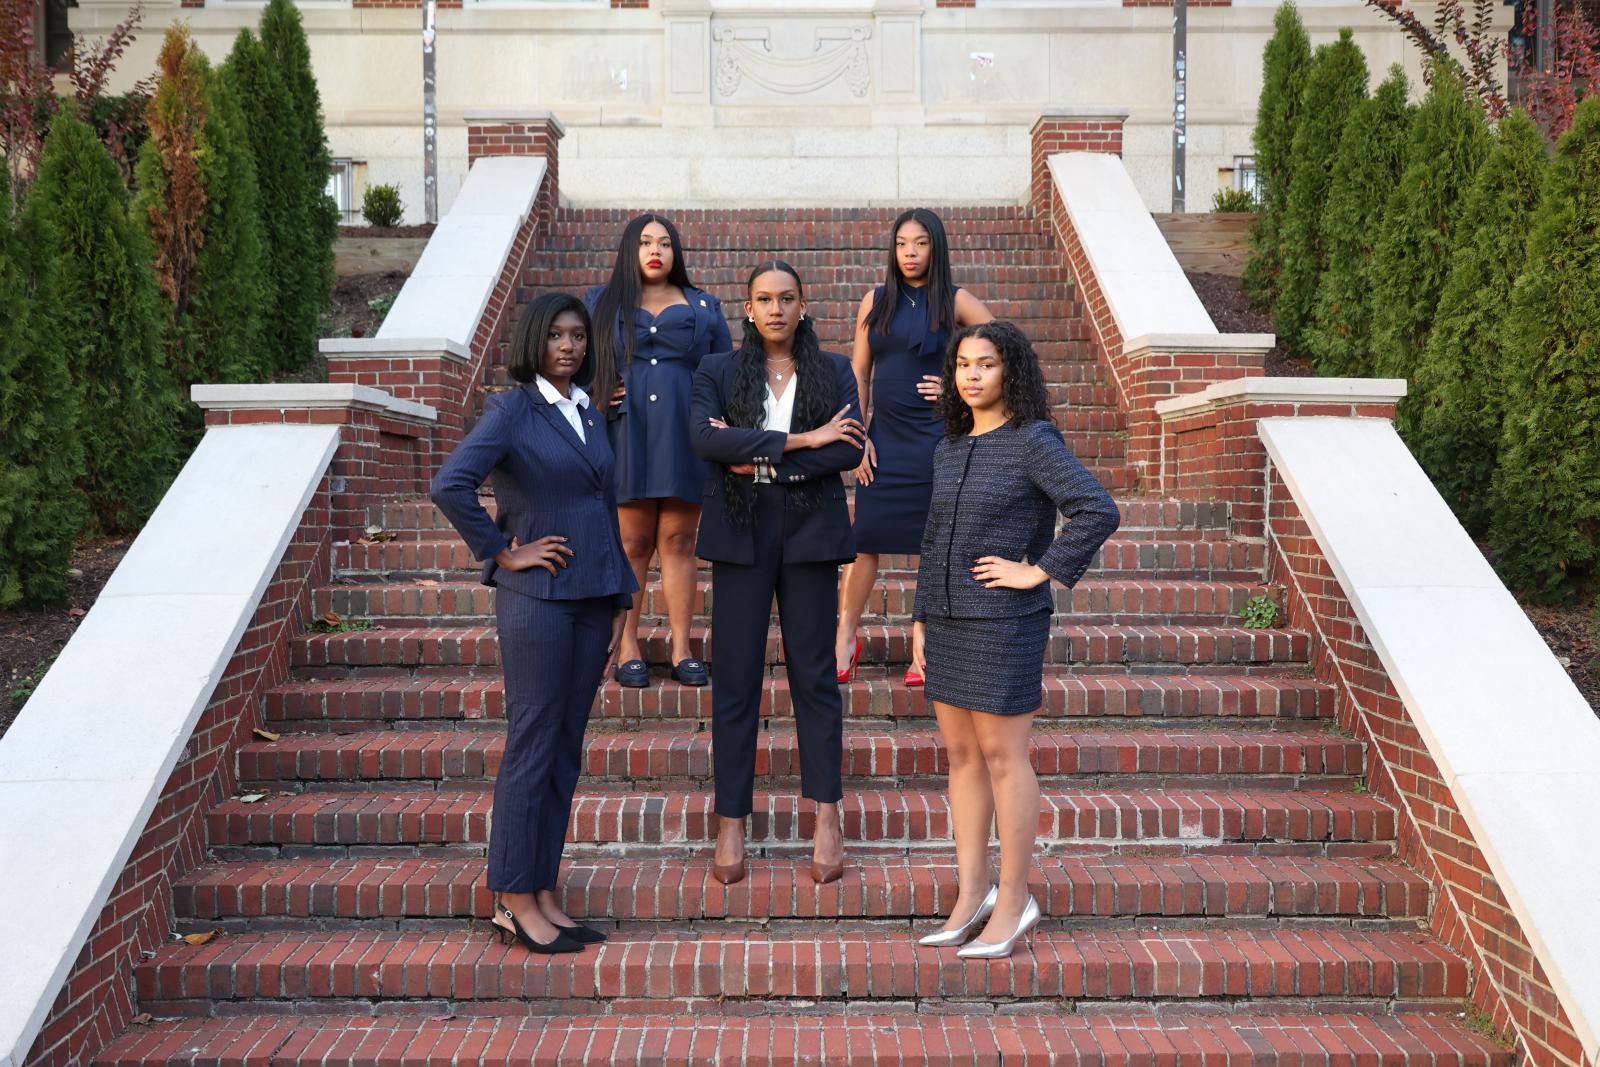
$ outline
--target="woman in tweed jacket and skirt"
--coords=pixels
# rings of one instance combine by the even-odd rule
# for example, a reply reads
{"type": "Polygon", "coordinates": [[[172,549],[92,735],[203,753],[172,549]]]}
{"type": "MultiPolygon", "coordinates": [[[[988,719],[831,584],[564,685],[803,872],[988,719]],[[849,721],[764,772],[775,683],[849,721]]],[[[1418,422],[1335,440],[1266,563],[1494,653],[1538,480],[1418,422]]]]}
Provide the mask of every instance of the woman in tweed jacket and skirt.
{"type": "Polygon", "coordinates": [[[935,449],[932,503],[922,543],[913,629],[913,668],[923,672],[950,762],[950,808],[957,855],[960,894],[945,928],[920,940],[926,946],[961,946],[981,930],[980,938],[957,953],[966,958],[1005,958],[1042,916],[1027,888],[1038,821],[1039,793],[1029,754],[1029,728],[1042,700],[1042,670],[1052,614],[1051,578],[1069,587],[1081,578],[1098,549],[1119,525],[1118,508],[1098,480],[1073,457],[1049,416],[1048,398],[1036,356],[1025,336],[1011,323],[997,321],[965,328],[953,338],[946,356],[939,410],[947,432],[935,449]],[[991,821],[998,827],[1001,879],[991,885],[987,845],[991,821]],[[1057,534],[1057,512],[1068,521],[1057,534]]]}

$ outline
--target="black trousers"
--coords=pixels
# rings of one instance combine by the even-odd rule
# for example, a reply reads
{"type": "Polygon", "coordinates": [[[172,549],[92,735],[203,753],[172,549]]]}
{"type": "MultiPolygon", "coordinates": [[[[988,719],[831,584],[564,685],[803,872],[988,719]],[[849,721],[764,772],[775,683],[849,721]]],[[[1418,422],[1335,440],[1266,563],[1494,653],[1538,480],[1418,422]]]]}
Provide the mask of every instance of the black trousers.
{"type": "Polygon", "coordinates": [[[582,765],[585,730],[606,661],[615,601],[610,597],[562,601],[527,597],[500,587],[496,596],[497,627],[505,689],[507,732],[505,751],[495,783],[489,850],[489,887],[496,892],[526,893],[555,888],[573,798],[582,765]]]}
{"type": "Polygon", "coordinates": [[[755,562],[752,566],[717,562],[713,566],[711,657],[713,662],[713,758],[716,813],[739,819],[751,813],[760,701],[767,682],[766,642],[773,598],[777,599],[786,665],[797,728],[803,796],[823,804],[842,799],[842,702],[836,677],[834,639],[838,613],[838,563],[784,562],[783,514],[785,493],[780,485],[756,485],[754,520],[755,562]]]}

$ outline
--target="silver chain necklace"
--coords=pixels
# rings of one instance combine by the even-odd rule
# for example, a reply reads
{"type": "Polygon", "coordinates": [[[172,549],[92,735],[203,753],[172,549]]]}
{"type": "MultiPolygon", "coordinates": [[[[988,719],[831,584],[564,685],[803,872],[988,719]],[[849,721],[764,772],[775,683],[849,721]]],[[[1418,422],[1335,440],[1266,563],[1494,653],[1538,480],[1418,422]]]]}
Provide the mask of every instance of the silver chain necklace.
{"type": "MultiPolygon", "coordinates": [[[[773,372],[775,380],[781,382],[784,378],[786,374],[779,372],[773,372]]],[[[792,365],[795,359],[792,356],[778,362],[792,365]]],[[[771,370],[773,362],[769,359],[767,362],[768,369],[771,370]]]]}

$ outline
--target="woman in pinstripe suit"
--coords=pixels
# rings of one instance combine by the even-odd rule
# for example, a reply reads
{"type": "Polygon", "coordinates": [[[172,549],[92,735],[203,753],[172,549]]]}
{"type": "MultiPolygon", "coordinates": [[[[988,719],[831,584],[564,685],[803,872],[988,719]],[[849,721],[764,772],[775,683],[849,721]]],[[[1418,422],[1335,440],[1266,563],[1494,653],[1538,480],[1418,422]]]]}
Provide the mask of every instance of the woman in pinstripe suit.
{"type": "Polygon", "coordinates": [[[482,581],[497,588],[496,615],[506,697],[507,741],[495,787],[489,854],[489,886],[496,894],[496,929],[537,953],[576,952],[606,935],[573,921],[561,909],[556,889],[562,849],[580,768],[587,721],[600,681],[616,649],[637,582],[622,548],[617,517],[613,455],[601,420],[581,387],[593,377],[588,351],[589,318],[585,305],[570,295],[554,293],[537,297],[520,322],[508,356],[508,373],[523,387],[489,398],[480,420],[449,457],[433,482],[432,497],[484,565],[482,581]],[[475,492],[492,473],[498,516],[491,521],[475,492]]]}
{"type": "Polygon", "coordinates": [[[950,762],[950,809],[957,854],[960,895],[945,928],[920,940],[926,946],[960,946],[983,926],[981,939],[958,952],[965,958],[1004,958],[1042,917],[1027,888],[1038,818],[1039,793],[1028,750],[1031,721],[1042,701],[1042,666],[1052,617],[1051,578],[1069,587],[1081,578],[1099,547],[1119,525],[1118,509],[1099,481],[1073,458],[1052,421],[1037,358],[1025,336],[1011,323],[997,321],[965,328],[954,336],[946,357],[939,408],[947,433],[935,448],[932,502],[922,544],[913,626],[913,666],[923,672],[950,762]],[[1000,841],[1000,881],[990,885],[987,840],[993,822],[1000,841]],[[1057,513],[1069,520],[1057,536],[1057,513]]]}

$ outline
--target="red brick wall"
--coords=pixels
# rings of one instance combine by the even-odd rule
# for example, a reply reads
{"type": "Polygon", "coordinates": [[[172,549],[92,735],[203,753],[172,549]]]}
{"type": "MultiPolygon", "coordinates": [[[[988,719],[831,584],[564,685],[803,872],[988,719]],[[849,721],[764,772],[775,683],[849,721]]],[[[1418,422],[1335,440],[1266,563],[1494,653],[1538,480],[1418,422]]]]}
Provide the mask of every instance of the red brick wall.
{"type": "Polygon", "coordinates": [[[1430,880],[1433,892],[1432,930],[1473,965],[1472,1003],[1503,1032],[1514,1033],[1532,1064],[1590,1066],[1572,1027],[1433,760],[1322,551],[1278,473],[1273,470],[1256,428],[1257,420],[1271,415],[1393,417],[1393,404],[1307,403],[1262,403],[1244,400],[1167,422],[1163,439],[1162,490],[1179,498],[1226,501],[1234,511],[1235,534],[1266,539],[1269,584],[1286,589],[1287,625],[1313,633],[1312,665],[1317,677],[1338,690],[1338,724],[1368,746],[1368,787],[1400,812],[1398,844],[1403,859],[1430,880]]]}
{"type": "Polygon", "coordinates": [[[1114,154],[1120,157],[1122,152],[1123,119],[1115,117],[1083,117],[1057,116],[1046,114],[1037,120],[1031,132],[1031,204],[1035,215],[1048,214],[1052,196],[1048,159],[1051,154],[1066,152],[1097,152],[1114,154]]]}
{"type": "Polygon", "coordinates": [[[265,692],[288,678],[287,638],[305,627],[311,616],[311,589],[329,581],[331,477],[325,476],[289,545],[248,628],[224,672],[156,806],[28,1056],[29,1067],[81,1067],[109,1040],[128,1026],[135,1013],[132,970],[142,954],[162,944],[170,935],[172,883],[202,862],[205,850],[205,815],[212,805],[234,794],[236,749],[261,722],[261,698],[265,692]]]}

